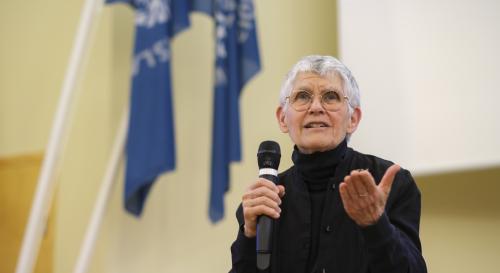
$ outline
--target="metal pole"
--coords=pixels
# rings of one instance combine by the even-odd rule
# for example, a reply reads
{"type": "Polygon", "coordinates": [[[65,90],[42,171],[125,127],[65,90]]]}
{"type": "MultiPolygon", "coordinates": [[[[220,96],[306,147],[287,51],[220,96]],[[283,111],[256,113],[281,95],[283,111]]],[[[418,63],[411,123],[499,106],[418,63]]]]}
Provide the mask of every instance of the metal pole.
{"type": "Polygon", "coordinates": [[[81,247],[79,255],[73,273],[84,273],[87,271],[89,262],[92,256],[93,251],[102,219],[106,210],[110,195],[116,180],[116,175],[118,168],[120,159],[123,155],[127,129],[128,125],[128,110],[123,114],[119,129],[116,134],[115,141],[108,163],[107,169],[101,185],[90,222],[87,229],[84,241],[81,247]]]}
{"type": "Polygon", "coordinates": [[[89,41],[88,37],[91,31],[94,20],[97,14],[101,9],[103,4],[101,0],[86,0],[83,8],[77,33],[62,88],[61,95],[55,117],[53,123],[45,157],[43,163],[31,209],[30,216],[26,228],[16,268],[16,273],[32,273],[37,258],[42,237],[55,188],[55,179],[59,158],[62,150],[61,143],[65,139],[67,124],[67,118],[74,95],[76,81],[78,77],[84,55],[89,41]]]}

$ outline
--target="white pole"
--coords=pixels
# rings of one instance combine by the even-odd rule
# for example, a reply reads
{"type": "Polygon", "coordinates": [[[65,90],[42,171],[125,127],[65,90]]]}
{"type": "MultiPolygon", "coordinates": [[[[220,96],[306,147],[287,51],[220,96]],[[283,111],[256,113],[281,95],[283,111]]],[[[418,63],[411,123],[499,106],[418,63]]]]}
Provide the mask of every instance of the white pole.
{"type": "Polygon", "coordinates": [[[43,234],[55,187],[55,177],[62,146],[61,144],[65,138],[67,125],[67,118],[75,91],[75,84],[78,77],[81,66],[84,53],[88,44],[88,39],[95,17],[102,7],[102,0],[86,0],[82,11],[79,25],[62,88],[61,95],[55,117],[53,123],[50,137],[38,182],[30,214],[17,264],[16,273],[32,273],[39,250],[40,244],[43,234]]]}
{"type": "Polygon", "coordinates": [[[128,122],[128,109],[123,115],[120,125],[116,134],[115,141],[108,163],[107,169],[101,185],[90,222],[86,232],[85,238],[80,250],[76,265],[73,272],[76,273],[83,273],[87,272],[89,262],[90,262],[100,226],[109,201],[110,195],[116,180],[116,175],[119,164],[119,161],[123,154],[128,122]]]}

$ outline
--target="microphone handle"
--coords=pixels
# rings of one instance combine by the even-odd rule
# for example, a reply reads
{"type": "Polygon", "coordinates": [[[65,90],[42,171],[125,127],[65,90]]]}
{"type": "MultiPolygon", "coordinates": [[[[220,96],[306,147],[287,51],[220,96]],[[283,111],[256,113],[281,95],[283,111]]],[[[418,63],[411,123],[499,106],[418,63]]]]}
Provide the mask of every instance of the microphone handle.
{"type": "MultiPolygon", "coordinates": [[[[273,219],[265,215],[261,215],[257,220],[257,232],[256,243],[257,261],[257,265],[258,269],[263,270],[267,269],[270,264],[272,240],[273,219]]],[[[278,176],[268,174],[264,174],[259,176],[259,177],[267,179],[277,184],[278,180],[278,176]]]]}
{"type": "Polygon", "coordinates": [[[275,184],[279,183],[278,182],[278,177],[274,175],[268,174],[263,174],[258,177],[263,178],[269,180],[275,184]]]}

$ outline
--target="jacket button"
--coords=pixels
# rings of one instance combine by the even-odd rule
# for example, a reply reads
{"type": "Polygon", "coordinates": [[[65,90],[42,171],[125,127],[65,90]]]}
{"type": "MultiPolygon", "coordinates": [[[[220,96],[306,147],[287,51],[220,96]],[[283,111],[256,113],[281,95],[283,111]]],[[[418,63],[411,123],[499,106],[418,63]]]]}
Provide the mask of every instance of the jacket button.
{"type": "Polygon", "coordinates": [[[327,225],[325,229],[326,232],[328,233],[332,231],[334,229],[329,225],[327,225]]]}

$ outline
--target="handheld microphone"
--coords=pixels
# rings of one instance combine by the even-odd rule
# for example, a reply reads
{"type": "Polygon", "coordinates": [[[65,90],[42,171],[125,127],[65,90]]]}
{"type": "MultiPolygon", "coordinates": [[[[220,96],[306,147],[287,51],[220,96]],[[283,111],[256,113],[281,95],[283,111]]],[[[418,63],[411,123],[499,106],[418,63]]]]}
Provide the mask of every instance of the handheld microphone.
{"type": "MultiPolygon", "coordinates": [[[[260,270],[265,270],[269,268],[272,250],[272,241],[273,221],[274,220],[264,214],[257,219],[256,244],[256,254],[257,268],[260,270]]],[[[278,168],[280,161],[280,157],[281,157],[279,144],[273,141],[264,141],[260,144],[257,155],[259,170],[259,177],[267,179],[277,184],[278,180],[278,168]]]]}

